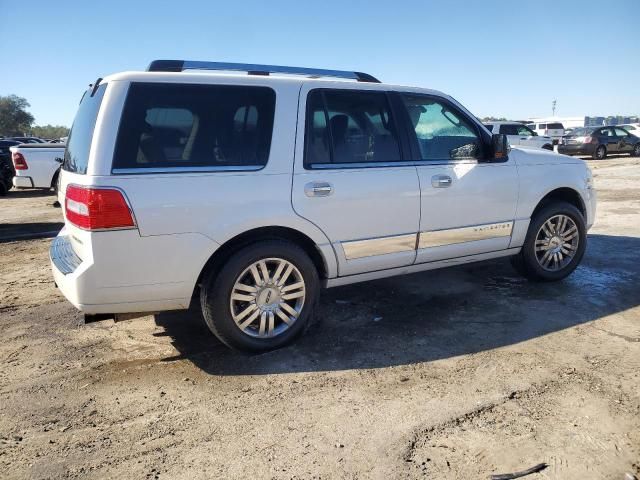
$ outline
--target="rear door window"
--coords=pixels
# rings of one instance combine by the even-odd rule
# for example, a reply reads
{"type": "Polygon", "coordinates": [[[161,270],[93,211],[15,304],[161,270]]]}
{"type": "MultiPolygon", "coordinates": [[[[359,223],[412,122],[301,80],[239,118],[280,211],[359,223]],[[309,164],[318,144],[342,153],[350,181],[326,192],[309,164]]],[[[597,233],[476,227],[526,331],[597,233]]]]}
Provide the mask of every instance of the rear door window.
{"type": "Polygon", "coordinates": [[[518,130],[516,125],[515,125],[503,124],[505,125],[501,125],[499,133],[507,135],[518,135],[518,130]]]}
{"type": "Polygon", "coordinates": [[[116,142],[113,164],[114,173],[121,169],[207,168],[218,167],[259,168],[267,164],[271,144],[275,107],[275,92],[267,87],[145,83],[133,83],[129,89],[116,142]]]}
{"type": "Polygon", "coordinates": [[[364,91],[317,89],[309,93],[307,101],[307,117],[305,139],[305,167],[325,165],[397,162],[402,160],[395,122],[392,115],[386,93],[377,91],[364,91]]]}
{"type": "Polygon", "coordinates": [[[93,94],[91,90],[87,90],[82,98],[67,141],[63,165],[63,169],[70,172],[81,174],[86,174],[88,165],[91,144],[98,114],[107,85],[102,83],[93,94]]]}
{"type": "Polygon", "coordinates": [[[564,129],[563,125],[560,123],[551,123],[547,124],[547,129],[564,129]]]}

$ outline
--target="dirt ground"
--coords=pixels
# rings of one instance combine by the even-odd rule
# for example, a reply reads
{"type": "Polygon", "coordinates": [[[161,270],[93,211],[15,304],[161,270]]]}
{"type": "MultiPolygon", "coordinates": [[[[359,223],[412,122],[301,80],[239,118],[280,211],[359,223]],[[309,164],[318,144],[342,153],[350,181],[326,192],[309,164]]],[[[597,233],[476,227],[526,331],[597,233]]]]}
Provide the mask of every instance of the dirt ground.
{"type": "Polygon", "coordinates": [[[490,474],[514,472],[545,461],[549,468],[526,479],[623,479],[626,472],[640,476],[640,160],[622,157],[591,163],[600,202],[584,262],[568,280],[553,284],[532,284],[516,276],[506,259],[328,290],[322,294],[320,321],[294,346],[254,357],[231,352],[216,341],[196,313],[174,312],[114,324],[111,320],[84,326],[79,315],[54,288],[48,262],[48,240],[5,241],[31,224],[60,222],[60,210],[50,207],[53,197],[24,192],[0,200],[0,223],[6,228],[0,246],[0,478],[283,478],[380,478],[487,479],[490,474]]]}

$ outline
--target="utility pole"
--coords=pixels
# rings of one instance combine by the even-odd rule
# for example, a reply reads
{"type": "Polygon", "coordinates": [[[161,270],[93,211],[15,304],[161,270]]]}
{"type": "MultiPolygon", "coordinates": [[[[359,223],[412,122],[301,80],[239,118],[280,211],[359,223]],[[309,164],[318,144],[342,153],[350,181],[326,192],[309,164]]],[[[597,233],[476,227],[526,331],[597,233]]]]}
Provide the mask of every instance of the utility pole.
{"type": "Polygon", "coordinates": [[[555,116],[557,100],[555,98],[552,102],[552,116],[556,117],[555,116]]]}

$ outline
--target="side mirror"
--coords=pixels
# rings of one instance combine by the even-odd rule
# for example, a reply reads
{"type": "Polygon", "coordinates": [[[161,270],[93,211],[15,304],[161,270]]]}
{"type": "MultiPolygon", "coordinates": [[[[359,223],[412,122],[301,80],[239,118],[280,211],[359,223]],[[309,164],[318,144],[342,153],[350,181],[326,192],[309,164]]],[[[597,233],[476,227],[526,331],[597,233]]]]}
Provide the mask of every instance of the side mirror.
{"type": "Polygon", "coordinates": [[[492,134],[492,142],[493,160],[506,160],[511,149],[507,139],[507,136],[503,134],[492,134]]]}

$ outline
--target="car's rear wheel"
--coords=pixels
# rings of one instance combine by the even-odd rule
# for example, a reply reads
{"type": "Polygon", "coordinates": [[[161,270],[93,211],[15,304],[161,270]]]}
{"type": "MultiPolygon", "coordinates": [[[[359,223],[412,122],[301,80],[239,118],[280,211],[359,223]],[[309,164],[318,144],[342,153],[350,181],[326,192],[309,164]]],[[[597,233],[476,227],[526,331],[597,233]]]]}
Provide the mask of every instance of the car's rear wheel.
{"type": "Polygon", "coordinates": [[[319,296],[319,281],[315,266],[304,250],[295,244],[282,240],[269,240],[248,246],[236,252],[219,271],[208,274],[201,288],[201,304],[204,318],[209,328],[220,340],[231,348],[256,352],[274,349],[286,345],[303,332],[310,322],[319,296]]]}
{"type": "Polygon", "coordinates": [[[586,229],[584,219],[580,211],[574,206],[565,202],[555,202],[544,207],[532,218],[523,247],[520,253],[512,258],[512,262],[517,271],[533,281],[555,281],[560,280],[571,274],[579,264],[584,254],[586,243],[586,229]]]}
{"type": "Polygon", "coordinates": [[[603,145],[599,145],[596,149],[593,154],[593,158],[596,159],[600,160],[605,159],[607,154],[607,150],[605,146],[603,145]]]}
{"type": "Polygon", "coordinates": [[[553,151],[553,146],[549,144],[546,144],[542,146],[542,149],[553,151]]]}
{"type": "Polygon", "coordinates": [[[631,154],[633,156],[640,157],[640,143],[639,143],[634,146],[634,147],[631,154]]]}

